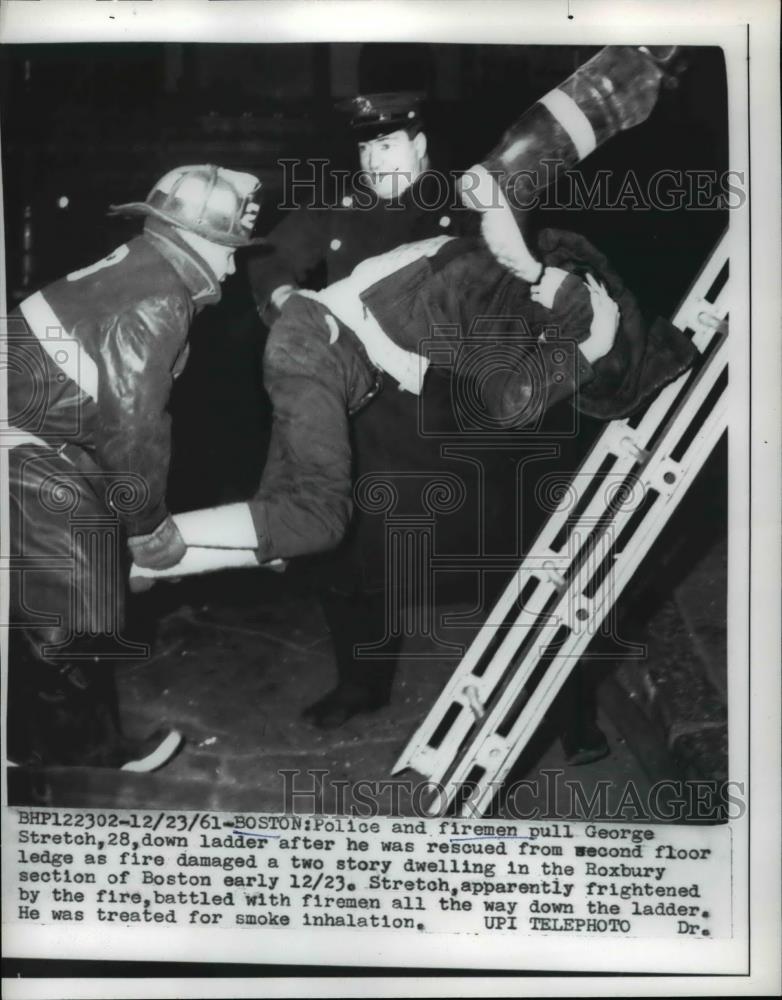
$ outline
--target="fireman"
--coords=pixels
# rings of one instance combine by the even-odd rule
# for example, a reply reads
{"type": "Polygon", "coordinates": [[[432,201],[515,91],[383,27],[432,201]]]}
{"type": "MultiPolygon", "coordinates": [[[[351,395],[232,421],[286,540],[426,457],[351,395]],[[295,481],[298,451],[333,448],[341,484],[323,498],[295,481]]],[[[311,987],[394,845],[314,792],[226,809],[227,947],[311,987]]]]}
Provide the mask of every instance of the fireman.
{"type": "Polygon", "coordinates": [[[184,369],[188,351],[188,330],[197,312],[221,298],[221,282],[234,271],[234,251],[252,244],[260,184],[255,176],[209,165],[173,169],[156,184],[145,201],[113,206],[111,212],[144,217],[144,232],[93,265],[75,271],[26,298],[8,319],[9,467],[11,558],[11,625],[15,643],[9,675],[8,758],[18,764],[99,766],[146,772],[167,763],[182,741],[179,732],[162,730],[143,740],[125,739],[119,729],[113,666],[144,652],[123,636],[126,564],[125,541],[135,564],[158,569],[177,563],[186,547],[166,505],[165,493],[170,454],[170,420],[167,410],[173,379],[184,369]]]}

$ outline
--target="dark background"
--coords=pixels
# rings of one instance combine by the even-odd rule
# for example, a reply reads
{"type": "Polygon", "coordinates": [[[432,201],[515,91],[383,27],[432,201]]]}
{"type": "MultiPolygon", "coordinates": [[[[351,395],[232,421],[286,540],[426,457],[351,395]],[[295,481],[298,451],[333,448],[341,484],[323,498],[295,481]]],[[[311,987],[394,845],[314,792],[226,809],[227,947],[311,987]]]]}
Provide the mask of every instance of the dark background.
{"type": "MultiPolygon", "coordinates": [[[[5,46],[0,54],[3,93],[2,116],[3,183],[9,308],[46,282],[99,259],[134,232],[138,224],[105,215],[108,204],[142,198],[165,171],[183,163],[211,162],[256,173],[263,180],[264,198],[258,233],[275,223],[282,187],[281,157],[329,157],[336,166],[355,168],[353,145],[333,107],[335,100],[363,91],[414,89],[426,94],[426,122],[434,165],[446,171],[466,168],[491,150],[508,124],[597,50],[583,47],[397,44],[135,44],[5,46]]],[[[240,260],[238,274],[226,283],[222,305],[201,315],[192,332],[192,358],[174,393],[175,436],[169,496],[175,510],[246,497],[257,483],[263,463],[270,414],[260,381],[259,356],[266,332],[255,313],[240,260]]],[[[727,221],[725,211],[540,210],[532,225],[556,225],[584,233],[609,256],[649,313],[670,316],[727,221]]],[[[688,49],[688,68],[676,87],[664,90],[648,122],[611,140],[580,167],[587,183],[596,170],[634,171],[642,185],[657,169],[727,170],[727,124],[724,61],[719,48],[688,49]]]]}

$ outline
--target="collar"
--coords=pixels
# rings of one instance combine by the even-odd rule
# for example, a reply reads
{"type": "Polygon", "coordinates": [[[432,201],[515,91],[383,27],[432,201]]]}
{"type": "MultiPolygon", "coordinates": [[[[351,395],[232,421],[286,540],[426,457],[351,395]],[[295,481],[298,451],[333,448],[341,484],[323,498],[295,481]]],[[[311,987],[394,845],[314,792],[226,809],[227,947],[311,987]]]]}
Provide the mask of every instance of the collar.
{"type": "MultiPolygon", "coordinates": [[[[422,212],[430,212],[441,206],[438,199],[442,199],[443,190],[439,185],[436,189],[432,180],[431,170],[425,170],[417,177],[398,199],[388,204],[402,205],[408,209],[411,205],[422,212]],[[431,202],[434,197],[434,203],[431,202]]],[[[446,199],[445,205],[449,204],[446,199]]]]}
{"type": "Polygon", "coordinates": [[[146,219],[143,235],[171,265],[184,283],[190,293],[197,310],[207,305],[219,302],[222,294],[220,283],[209,265],[199,256],[195,250],[178,235],[175,228],[162,223],[155,219],[146,219]]]}
{"type": "Polygon", "coordinates": [[[329,344],[334,344],[339,336],[340,330],[338,320],[355,334],[363,347],[365,353],[374,367],[389,374],[399,383],[399,387],[416,395],[421,395],[425,375],[430,362],[428,358],[400,347],[384,331],[368,307],[355,298],[355,311],[349,316],[345,313],[345,295],[351,302],[351,291],[346,285],[347,278],[318,292],[307,290],[299,290],[298,295],[317,301],[329,311],[323,316],[330,333],[329,344]]]}

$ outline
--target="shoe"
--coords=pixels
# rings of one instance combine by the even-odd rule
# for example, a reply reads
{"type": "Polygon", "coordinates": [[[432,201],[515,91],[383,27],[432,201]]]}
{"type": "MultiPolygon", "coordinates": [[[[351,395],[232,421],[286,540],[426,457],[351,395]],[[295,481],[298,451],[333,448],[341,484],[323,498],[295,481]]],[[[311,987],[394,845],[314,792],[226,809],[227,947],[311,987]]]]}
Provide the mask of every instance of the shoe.
{"type": "Polygon", "coordinates": [[[316,702],[304,709],[301,716],[304,720],[321,729],[332,729],[340,727],[355,715],[377,711],[389,704],[390,698],[386,693],[367,686],[341,684],[316,702]]]}
{"type": "Polygon", "coordinates": [[[567,763],[571,766],[580,766],[599,761],[609,755],[610,749],[607,739],[595,722],[581,722],[576,732],[568,732],[562,733],[560,739],[565,755],[567,763]]]}
{"type": "Polygon", "coordinates": [[[159,730],[143,741],[123,737],[119,727],[113,671],[107,667],[68,664],[58,670],[39,665],[26,673],[24,689],[17,687],[16,716],[27,721],[25,727],[9,727],[8,756],[10,762],[29,767],[63,766],[111,768],[137,772],[150,772],[162,766],[171,759],[183,743],[183,736],[176,730],[159,730]]]}

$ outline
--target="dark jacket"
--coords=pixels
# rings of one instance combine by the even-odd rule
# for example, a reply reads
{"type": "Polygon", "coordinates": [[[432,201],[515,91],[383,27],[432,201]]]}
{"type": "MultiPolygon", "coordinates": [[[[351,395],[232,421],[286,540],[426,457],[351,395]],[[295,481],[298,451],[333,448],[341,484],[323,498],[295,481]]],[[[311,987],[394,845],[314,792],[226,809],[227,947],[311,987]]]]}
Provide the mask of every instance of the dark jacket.
{"type": "Polygon", "coordinates": [[[165,494],[170,455],[170,419],[167,408],[173,380],[186,364],[188,329],[197,310],[220,299],[220,286],[213,272],[170,227],[148,223],[144,234],[121,246],[101,262],[72,273],[44,288],[41,295],[68,341],[76,341],[86,355],[82,369],[91,368],[95,385],[81,374],[65,375],[55,356],[41,348],[40,337],[51,338],[49,329],[29,331],[24,315],[25,303],[15,311],[9,324],[9,351],[16,360],[9,368],[9,422],[56,447],[63,445],[83,449],[102,471],[132,474],[144,483],[143,501],[120,515],[129,534],[147,534],[166,517],[165,494]],[[36,399],[44,404],[33,408],[29,402],[36,399]]]}
{"type": "Polygon", "coordinates": [[[550,228],[539,235],[539,257],[546,266],[557,266],[580,277],[590,273],[603,283],[620,308],[620,323],[613,349],[590,366],[579,350],[573,353],[568,372],[556,362],[566,344],[579,344],[590,334],[591,312],[582,282],[567,279],[550,310],[529,299],[530,284],[509,274],[493,257],[480,239],[451,241],[432,258],[421,258],[368,289],[361,297],[387,334],[399,345],[419,353],[439,348],[444,336],[432,338],[432,330],[447,331],[450,325],[458,324],[457,340],[481,344],[478,320],[489,320],[492,328],[508,338],[510,323],[520,324],[520,340],[536,361],[515,371],[506,363],[484,388],[488,406],[497,417],[502,416],[505,395],[517,416],[508,415],[508,425],[519,429],[526,420],[519,419],[518,396],[545,392],[545,409],[569,397],[580,411],[600,419],[616,419],[630,414],[691,365],[697,352],[687,337],[672,324],[659,316],[650,323],[644,319],[636,300],[603,255],[580,235],[550,228]]]}
{"type": "Polygon", "coordinates": [[[445,184],[441,175],[424,174],[396,201],[375,200],[368,205],[366,193],[349,195],[336,206],[325,208],[300,208],[290,212],[266,237],[269,246],[248,259],[248,275],[252,292],[260,313],[269,322],[274,318],[268,311],[270,296],[275,289],[283,285],[304,286],[313,283],[322,287],[344,278],[363,260],[381,254],[402,244],[438,235],[467,235],[477,231],[479,216],[462,207],[453,186],[445,184]]]}
{"type": "MultiPolygon", "coordinates": [[[[683,333],[669,325],[658,343],[650,342],[647,328],[631,294],[621,287],[607,263],[589,243],[571,234],[548,231],[543,241],[544,259],[559,249],[558,264],[574,269],[587,265],[619,300],[622,316],[613,350],[590,366],[577,347],[590,333],[591,308],[584,309],[583,282],[566,279],[550,311],[529,298],[529,285],[507,273],[480,242],[468,240],[449,242],[434,258],[418,260],[369,288],[361,297],[387,333],[401,347],[427,354],[435,371],[440,368],[479,387],[468,399],[484,427],[535,433],[540,419],[550,407],[570,396],[580,406],[603,411],[606,417],[635,409],[690,365],[695,352],[683,333]],[[483,321],[490,323],[487,337],[483,321]]],[[[295,295],[286,304],[271,333],[264,358],[264,378],[274,409],[272,445],[259,492],[251,506],[258,534],[261,559],[285,558],[333,549],[344,536],[352,512],[354,471],[351,461],[348,414],[364,397],[375,374],[359,340],[344,326],[335,341],[325,324],[326,307],[295,295]]],[[[385,438],[398,439],[408,428],[386,424],[385,438]]],[[[394,494],[398,482],[388,475],[383,490],[394,494]]],[[[398,481],[411,478],[409,469],[398,481]]]]}

